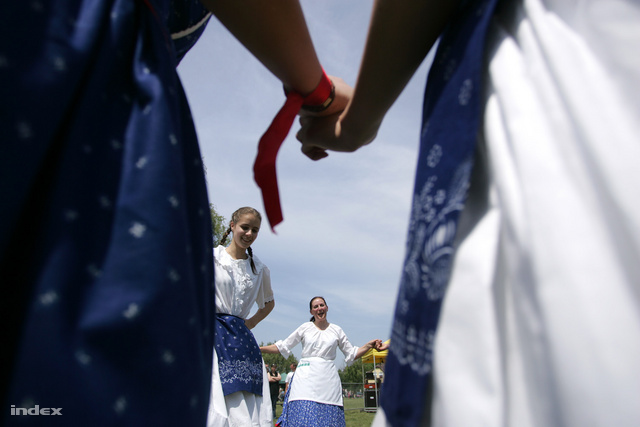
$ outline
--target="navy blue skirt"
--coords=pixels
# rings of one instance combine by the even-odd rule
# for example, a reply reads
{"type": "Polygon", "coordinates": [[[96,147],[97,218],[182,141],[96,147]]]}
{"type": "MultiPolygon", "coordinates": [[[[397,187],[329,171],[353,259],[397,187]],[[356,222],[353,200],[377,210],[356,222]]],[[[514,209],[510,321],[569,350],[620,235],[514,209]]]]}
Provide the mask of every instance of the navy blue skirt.
{"type": "Polygon", "coordinates": [[[5,411],[4,424],[101,425],[206,425],[213,345],[213,271],[211,226],[203,168],[194,126],[175,66],[185,47],[177,51],[169,34],[176,29],[202,20],[206,12],[197,2],[174,0],[50,0],[46,1],[4,2],[0,5],[0,138],[0,197],[2,204],[0,227],[0,278],[2,282],[3,344],[2,385],[4,408],[60,408],[61,416],[17,416],[5,411]]]}

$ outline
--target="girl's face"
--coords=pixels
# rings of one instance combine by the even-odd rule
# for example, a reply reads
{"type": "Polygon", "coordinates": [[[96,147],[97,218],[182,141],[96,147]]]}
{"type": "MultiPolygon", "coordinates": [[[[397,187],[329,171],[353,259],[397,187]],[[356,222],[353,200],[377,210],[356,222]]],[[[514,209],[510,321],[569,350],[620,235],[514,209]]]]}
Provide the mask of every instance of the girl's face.
{"type": "Polygon", "coordinates": [[[322,298],[315,298],[311,303],[311,308],[310,313],[315,317],[316,321],[320,321],[325,320],[328,311],[328,307],[325,302],[322,298]]]}
{"type": "Polygon", "coordinates": [[[257,216],[253,214],[242,214],[236,223],[232,222],[230,224],[233,234],[233,240],[235,245],[243,249],[247,249],[257,238],[261,223],[257,216]]]}

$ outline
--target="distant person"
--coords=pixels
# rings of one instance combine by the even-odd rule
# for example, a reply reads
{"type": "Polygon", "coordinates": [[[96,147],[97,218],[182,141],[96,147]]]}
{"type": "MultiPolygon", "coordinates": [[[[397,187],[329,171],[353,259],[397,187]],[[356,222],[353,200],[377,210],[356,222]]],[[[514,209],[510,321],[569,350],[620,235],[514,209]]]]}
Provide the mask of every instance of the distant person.
{"type": "Polygon", "coordinates": [[[260,347],[261,352],[269,354],[280,354],[286,358],[291,354],[291,350],[299,343],[303,345],[301,357],[285,398],[282,414],[276,424],[281,427],[345,427],[345,422],[341,382],[334,361],[338,347],[345,356],[345,363],[348,365],[359,358],[372,348],[381,348],[382,340],[375,339],[358,348],[352,345],[344,332],[339,326],[329,323],[327,319],[328,307],[323,297],[313,297],[309,304],[312,317],[310,321],[303,324],[286,339],[271,345],[260,347]]]}
{"type": "Polygon", "coordinates": [[[253,253],[252,246],[258,237],[262,221],[261,214],[254,208],[242,207],[232,214],[228,229],[223,236],[219,245],[214,249],[216,326],[211,395],[209,406],[208,427],[232,425],[268,425],[273,419],[269,386],[271,379],[266,370],[259,347],[251,330],[273,310],[275,303],[271,283],[270,269],[253,253]],[[248,317],[255,303],[259,308],[252,317],[248,317]],[[229,247],[224,246],[230,233],[232,237],[229,247]]]}
{"type": "Polygon", "coordinates": [[[375,425],[416,426],[640,426],[640,199],[637,195],[640,123],[640,5],[639,1],[493,0],[444,1],[376,0],[354,95],[345,112],[330,118],[304,120],[299,135],[303,150],[312,160],[326,157],[327,150],[354,151],[373,141],[387,112],[439,37],[439,42],[427,81],[405,262],[398,295],[384,386],[375,425]]]}
{"type": "Polygon", "coordinates": [[[287,392],[292,378],[293,378],[294,375],[297,367],[297,363],[292,363],[290,366],[290,372],[287,374],[285,382],[285,393],[287,392]]]}
{"type": "Polygon", "coordinates": [[[276,406],[278,398],[280,391],[280,382],[282,378],[280,374],[277,370],[277,364],[272,364],[270,368],[268,377],[269,383],[271,402],[273,413],[274,420],[276,416],[276,406]]]}

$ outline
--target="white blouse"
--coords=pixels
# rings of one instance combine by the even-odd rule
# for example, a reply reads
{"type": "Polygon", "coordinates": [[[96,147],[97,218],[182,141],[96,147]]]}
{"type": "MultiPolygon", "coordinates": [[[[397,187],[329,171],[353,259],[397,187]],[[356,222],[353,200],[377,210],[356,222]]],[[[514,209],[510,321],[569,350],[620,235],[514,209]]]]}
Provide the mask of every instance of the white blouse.
{"type": "Polygon", "coordinates": [[[246,319],[249,315],[254,301],[262,309],[267,302],[273,301],[274,297],[271,285],[269,269],[255,255],[253,258],[257,273],[253,273],[249,259],[233,259],[227,252],[224,246],[220,245],[214,249],[215,279],[215,300],[216,312],[234,315],[246,319]]]}
{"type": "Polygon", "coordinates": [[[291,354],[291,350],[299,343],[302,342],[302,349],[301,358],[310,357],[320,357],[329,360],[334,360],[336,355],[336,348],[340,348],[345,357],[346,364],[349,365],[354,361],[358,348],[353,346],[348,339],[342,328],[334,324],[330,324],[324,331],[317,328],[313,322],[306,322],[296,329],[289,337],[284,340],[277,341],[276,345],[283,357],[287,358],[291,354]]]}

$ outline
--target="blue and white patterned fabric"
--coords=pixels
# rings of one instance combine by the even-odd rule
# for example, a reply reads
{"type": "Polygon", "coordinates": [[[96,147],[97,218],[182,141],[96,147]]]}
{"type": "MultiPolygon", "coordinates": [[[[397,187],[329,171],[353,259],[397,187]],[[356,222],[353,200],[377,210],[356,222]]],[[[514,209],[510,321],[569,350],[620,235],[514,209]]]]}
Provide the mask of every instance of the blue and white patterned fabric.
{"type": "MultiPolygon", "coordinates": [[[[61,408],[62,416],[46,416],[46,425],[131,425],[205,425],[209,395],[213,346],[213,275],[211,227],[203,168],[194,126],[176,69],[178,57],[169,34],[201,23],[207,12],[193,1],[49,0],[0,3],[0,197],[2,204],[0,227],[0,275],[2,283],[3,342],[2,385],[4,407],[29,408],[61,408]]],[[[5,425],[40,423],[43,417],[11,416],[7,410],[3,417],[5,425]]]]}
{"type": "Polygon", "coordinates": [[[228,395],[238,391],[245,391],[262,396],[263,378],[263,359],[258,345],[254,336],[245,324],[244,320],[236,316],[224,314],[217,314],[215,334],[215,349],[218,359],[218,369],[224,395],[228,395]]]}
{"type": "Polygon", "coordinates": [[[344,410],[343,406],[326,404],[308,400],[294,400],[290,401],[290,394],[295,377],[295,373],[291,379],[286,395],[284,399],[282,412],[276,423],[276,427],[344,427],[345,423],[344,410]]]}
{"type": "Polygon", "coordinates": [[[285,397],[282,414],[278,419],[276,426],[281,427],[345,427],[345,420],[344,411],[343,406],[323,404],[318,402],[307,400],[297,400],[289,402],[285,397]]]}
{"type": "Polygon", "coordinates": [[[278,427],[345,427],[345,421],[344,410],[342,406],[323,404],[318,402],[306,400],[296,400],[288,403],[286,413],[284,412],[278,420],[278,427]]]}
{"type": "Polygon", "coordinates": [[[443,35],[429,75],[425,98],[420,149],[406,256],[393,325],[390,351],[385,370],[387,375],[382,391],[381,402],[388,420],[395,426],[409,427],[418,425],[423,415],[428,379],[432,369],[433,346],[441,305],[450,276],[459,214],[464,206],[471,174],[481,106],[482,68],[485,33],[497,0],[475,0],[462,3],[455,19],[451,22],[443,35]]]}

